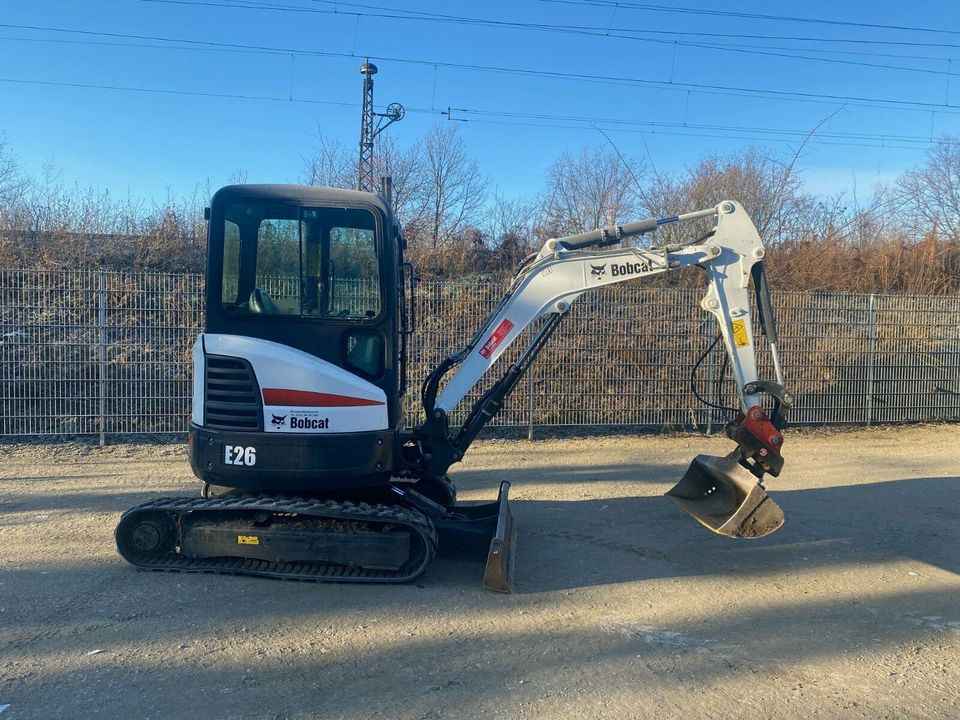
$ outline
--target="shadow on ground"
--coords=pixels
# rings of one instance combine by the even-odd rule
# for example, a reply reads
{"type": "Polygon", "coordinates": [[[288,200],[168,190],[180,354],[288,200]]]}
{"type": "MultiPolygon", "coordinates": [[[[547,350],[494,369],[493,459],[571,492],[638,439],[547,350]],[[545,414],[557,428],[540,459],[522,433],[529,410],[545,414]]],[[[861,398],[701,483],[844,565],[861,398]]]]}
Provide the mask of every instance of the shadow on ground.
{"type": "MultiPolygon", "coordinates": [[[[785,526],[768,537],[750,540],[724,538],[710,533],[663,496],[565,501],[513,499],[511,503],[518,530],[516,588],[522,594],[665,577],[731,573],[744,576],[855,563],[879,563],[895,557],[911,559],[960,574],[960,504],[955,500],[960,489],[959,477],[927,477],[839,487],[770,492],[787,516],[785,526]]],[[[1,503],[0,526],[16,520],[19,512],[61,511],[120,512],[158,493],[105,491],[42,495],[1,503]]],[[[428,571],[424,581],[450,586],[476,587],[482,567],[480,559],[443,553],[428,571]]]]}
{"type": "MultiPolygon", "coordinates": [[[[53,664],[35,677],[11,664],[0,668],[0,698],[16,707],[42,708],[42,717],[77,717],[108,709],[113,716],[141,716],[173,709],[172,717],[201,716],[212,700],[222,716],[280,716],[307,712],[330,717],[434,717],[453,694],[461,706],[507,713],[516,699],[515,678],[562,676],[573,668],[603,687],[609,671],[642,667],[646,679],[682,694],[684,681],[671,669],[683,662],[683,677],[696,677],[700,684],[753,673],[766,663],[804,663],[896,647],[946,631],[936,622],[960,622],[955,588],[920,583],[923,564],[960,574],[960,477],[925,477],[861,485],[773,492],[788,520],[773,536],[749,542],[714,536],[660,496],[564,501],[517,500],[513,506],[518,525],[517,595],[503,598],[480,590],[481,563],[472,559],[440,558],[417,584],[368,587],[317,585],[246,578],[137,572],[111,554],[108,561],[14,568],[0,573],[0,596],[7,608],[7,627],[0,636],[0,656],[26,663],[57,656],[75,658],[71,664],[53,664]],[[715,578],[716,591],[674,588],[673,592],[700,592],[704,603],[718,602],[717,612],[671,620],[669,633],[628,622],[639,614],[629,607],[605,625],[601,605],[588,622],[563,622],[565,591],[649,580],[664,592],[663,581],[686,577],[715,578]],[[768,608],[754,599],[739,606],[730,599],[749,586],[767,587],[793,574],[822,575],[826,584],[850,566],[892,573],[897,560],[917,562],[917,587],[872,588],[808,599],[796,581],[768,608]],[[374,617],[390,625],[401,638],[382,643],[366,638],[364,630],[374,617]],[[342,631],[355,643],[324,655],[313,644],[342,631]],[[524,626],[520,611],[556,618],[548,628],[524,626]],[[201,634],[214,644],[217,662],[207,662],[194,645],[201,634]],[[453,629],[448,633],[416,633],[436,621],[453,629]],[[111,648],[112,655],[86,657],[96,647],[111,648]]],[[[31,507],[111,511],[134,504],[143,494],[107,492],[32,498],[31,507]]],[[[637,607],[656,598],[648,597],[641,582],[637,588],[637,607]]],[[[105,541],[112,528],[104,528],[96,542],[105,541]]]]}
{"type": "MultiPolygon", "coordinates": [[[[729,575],[741,578],[849,564],[878,564],[894,558],[910,559],[960,574],[960,505],[956,500],[960,485],[960,477],[927,477],[852,486],[770,492],[785,513],[786,523],[780,530],[764,538],[748,540],[713,535],[663,496],[562,501],[519,500],[511,502],[518,529],[516,590],[522,594],[675,576],[729,575]]],[[[428,573],[433,582],[475,583],[476,567],[442,556],[428,573]]]]}
{"type": "MultiPolygon", "coordinates": [[[[574,677],[611,698],[624,692],[622,681],[631,682],[630,696],[658,692],[682,693],[692,677],[699,688],[743,677],[770,684],[777,675],[762,675],[766,669],[880,652],[928,639],[937,632],[920,618],[955,608],[955,589],[924,589],[895,593],[861,602],[847,598],[811,601],[795,596],[768,608],[724,609],[708,621],[675,621],[663,629],[624,621],[530,628],[512,624],[518,607],[508,602],[483,603],[504,618],[498,629],[477,615],[477,607],[442,608],[457,631],[421,639],[415,633],[429,618],[409,612],[410,587],[375,593],[355,587],[352,593],[332,593],[325,587],[297,595],[301,603],[249,603],[250,595],[220,598],[217,609],[172,605],[162,614],[148,612],[97,622],[62,615],[34,634],[30,643],[5,650],[7,658],[36,657],[46,652],[68,652],[81,667],[60,667],[43,673],[41,685],[0,674],[3,699],[19,707],[43,708],[43,718],[95,716],[106,710],[113,716],[203,717],[213,706],[221,717],[281,717],[316,712],[309,717],[441,717],[453,694],[463,717],[509,717],[522,691],[519,680],[543,686],[553,678],[574,677]],[[380,644],[366,640],[322,654],[318,651],[340,631],[363,638],[356,629],[385,616],[405,637],[380,644]],[[83,657],[91,646],[111,648],[103,658],[83,657]],[[204,658],[219,627],[220,639],[212,643],[218,659],[208,663],[204,658]],[[403,597],[405,608],[393,608],[390,599],[403,597]],[[287,642],[300,648],[284,658],[287,642]],[[198,648],[197,634],[208,639],[198,648]],[[305,651],[303,638],[312,638],[305,651]]],[[[423,595],[423,612],[435,616],[438,595],[423,595]]],[[[932,677],[918,690],[928,694],[938,681],[932,677]]],[[[155,583],[170,583],[171,577],[154,576],[155,583]]]]}

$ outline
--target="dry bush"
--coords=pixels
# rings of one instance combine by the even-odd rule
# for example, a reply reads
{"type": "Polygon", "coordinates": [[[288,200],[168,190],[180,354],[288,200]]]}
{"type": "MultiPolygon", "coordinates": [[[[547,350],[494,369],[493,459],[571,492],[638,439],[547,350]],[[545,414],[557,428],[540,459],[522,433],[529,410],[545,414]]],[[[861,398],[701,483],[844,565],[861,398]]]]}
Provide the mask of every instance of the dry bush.
{"type": "MultiPolygon", "coordinates": [[[[754,147],[730,156],[710,156],[679,173],[645,172],[639,163],[605,148],[586,148],[578,153],[566,153],[545,173],[544,188],[534,200],[508,198],[495,192],[487,203],[487,183],[455,131],[438,127],[413,144],[402,148],[387,137],[378,147],[378,172],[393,174],[396,209],[409,243],[408,255],[423,278],[503,278],[550,236],[586,230],[590,226],[699,209],[729,198],[740,201],[753,218],[769,250],[767,262],[773,286],[779,289],[949,295],[960,288],[960,142],[947,136],[930,151],[925,163],[877,192],[869,207],[862,208],[842,197],[824,198],[806,193],[793,158],[754,147]]],[[[118,270],[202,272],[205,230],[201,213],[211,189],[198,189],[191,197],[150,204],[61,183],[55,169],[47,166],[39,179],[28,178],[0,135],[0,266],[52,268],[102,267],[118,270]]],[[[322,139],[315,155],[306,162],[307,182],[349,185],[356,165],[351,150],[322,139]]],[[[664,227],[654,237],[658,243],[696,240],[709,224],[664,227]]],[[[702,272],[671,273],[648,283],[656,287],[702,285],[702,272]]]]}
{"type": "MultiPolygon", "coordinates": [[[[40,181],[23,177],[13,192],[4,192],[0,186],[0,266],[57,269],[74,269],[99,266],[107,269],[182,272],[196,272],[203,269],[205,233],[202,214],[204,204],[199,190],[190,198],[181,200],[169,198],[162,204],[152,206],[131,199],[115,200],[109,193],[62,185],[54,168],[47,166],[40,181]]],[[[3,151],[0,143],[0,167],[3,167],[3,151]]]]}

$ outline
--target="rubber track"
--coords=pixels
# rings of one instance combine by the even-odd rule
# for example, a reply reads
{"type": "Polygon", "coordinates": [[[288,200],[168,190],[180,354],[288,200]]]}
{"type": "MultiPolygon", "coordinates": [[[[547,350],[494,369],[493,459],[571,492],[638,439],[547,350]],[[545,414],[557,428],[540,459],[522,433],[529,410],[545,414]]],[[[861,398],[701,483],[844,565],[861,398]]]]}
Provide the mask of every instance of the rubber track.
{"type": "Polygon", "coordinates": [[[406,507],[330,501],[317,501],[301,498],[273,496],[228,496],[219,498],[195,498],[173,497],[158,498],[129,509],[122,515],[115,532],[118,549],[125,560],[138,567],[160,571],[235,574],[317,582],[376,583],[400,583],[410,581],[421,574],[433,559],[437,545],[436,531],[427,517],[418,511],[406,507]],[[226,557],[212,558],[190,558],[171,550],[146,557],[130,557],[123,552],[122,534],[141,513],[165,512],[176,522],[180,515],[197,511],[208,513],[246,511],[267,511],[275,513],[294,513],[306,517],[349,521],[400,524],[413,531],[413,559],[400,571],[367,569],[349,566],[300,563],[279,563],[256,559],[226,557]]]}

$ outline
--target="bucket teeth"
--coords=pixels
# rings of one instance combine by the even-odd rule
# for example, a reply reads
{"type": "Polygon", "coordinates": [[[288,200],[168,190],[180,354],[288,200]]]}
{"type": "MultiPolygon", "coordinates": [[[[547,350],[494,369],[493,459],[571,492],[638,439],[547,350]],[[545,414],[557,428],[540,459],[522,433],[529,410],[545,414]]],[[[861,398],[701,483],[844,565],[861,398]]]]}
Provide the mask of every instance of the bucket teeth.
{"type": "Polygon", "coordinates": [[[782,510],[767,494],[753,475],[739,464],[736,453],[723,457],[699,455],[694,459],[681,480],[665,495],[711,531],[724,536],[750,538],[762,537],[775,531],[785,522],[782,510]]]}

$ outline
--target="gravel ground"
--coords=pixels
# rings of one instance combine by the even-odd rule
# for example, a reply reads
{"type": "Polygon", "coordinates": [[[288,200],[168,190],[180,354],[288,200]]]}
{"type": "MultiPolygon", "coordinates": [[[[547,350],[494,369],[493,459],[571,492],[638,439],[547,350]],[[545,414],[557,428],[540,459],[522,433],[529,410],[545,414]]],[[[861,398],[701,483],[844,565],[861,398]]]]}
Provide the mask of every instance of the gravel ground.
{"type": "Polygon", "coordinates": [[[711,535],[662,497],[697,452],[726,453],[729,440],[697,437],[600,437],[537,442],[489,441],[478,443],[454,474],[464,500],[492,499],[499,480],[511,479],[518,530],[517,593],[504,597],[480,589],[481,564],[456,558],[439,559],[417,583],[399,586],[338,586],[223,576],[139,572],[116,555],[111,533],[122,510],[155,495],[198,491],[180,447],[0,445],[0,718],[418,718],[960,718],[960,512],[957,450],[960,426],[921,427],[789,434],[784,475],[769,485],[788,520],[779,533],[757,541],[736,541],[711,535]]]}

